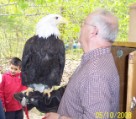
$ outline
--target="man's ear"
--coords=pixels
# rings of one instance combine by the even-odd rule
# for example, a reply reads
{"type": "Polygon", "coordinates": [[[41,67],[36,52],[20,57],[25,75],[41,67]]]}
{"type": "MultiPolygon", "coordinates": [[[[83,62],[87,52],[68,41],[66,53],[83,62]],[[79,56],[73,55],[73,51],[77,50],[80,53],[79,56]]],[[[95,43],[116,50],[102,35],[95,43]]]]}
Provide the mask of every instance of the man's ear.
{"type": "Polygon", "coordinates": [[[96,35],[98,34],[98,30],[97,27],[94,27],[93,30],[93,34],[96,35]]]}
{"type": "Polygon", "coordinates": [[[98,29],[95,27],[93,27],[90,31],[90,38],[97,36],[98,32],[98,29]]]}

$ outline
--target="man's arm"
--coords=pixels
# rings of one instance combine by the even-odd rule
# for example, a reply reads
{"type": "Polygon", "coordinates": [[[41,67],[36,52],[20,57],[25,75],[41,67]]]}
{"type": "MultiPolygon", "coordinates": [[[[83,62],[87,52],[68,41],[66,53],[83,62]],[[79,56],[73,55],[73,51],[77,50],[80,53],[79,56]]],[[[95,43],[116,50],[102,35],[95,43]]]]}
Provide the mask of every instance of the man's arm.
{"type": "MultiPolygon", "coordinates": [[[[87,80],[87,82],[83,84],[83,85],[80,90],[81,93],[80,94],[81,104],[83,108],[83,112],[82,116],[77,119],[93,119],[98,118],[109,119],[109,115],[111,111],[111,97],[110,86],[107,81],[105,77],[104,76],[100,76],[96,77],[97,76],[93,77],[95,78],[91,77],[91,80],[87,80]]],[[[62,116],[56,113],[48,113],[44,116],[47,117],[44,119],[74,119],[69,117],[64,116],[66,115],[62,116]]]]}
{"type": "Polygon", "coordinates": [[[65,116],[63,116],[57,113],[49,112],[51,113],[46,113],[45,117],[41,119],[73,119],[65,116]]]}
{"type": "Polygon", "coordinates": [[[100,118],[109,119],[109,114],[108,114],[111,110],[111,97],[112,99],[111,94],[113,92],[110,92],[110,87],[108,86],[110,86],[107,80],[106,81],[106,77],[102,76],[94,76],[96,77],[91,77],[91,79],[86,81],[83,85],[81,89],[80,87],[80,92],[81,104],[83,108],[83,116],[79,119],[91,119],[100,118]]]}

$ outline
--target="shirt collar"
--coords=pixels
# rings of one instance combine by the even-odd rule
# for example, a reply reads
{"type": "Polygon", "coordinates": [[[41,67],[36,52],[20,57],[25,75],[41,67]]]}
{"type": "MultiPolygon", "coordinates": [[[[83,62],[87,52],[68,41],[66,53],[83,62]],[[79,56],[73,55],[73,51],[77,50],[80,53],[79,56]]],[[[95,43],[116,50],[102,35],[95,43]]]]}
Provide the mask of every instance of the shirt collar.
{"type": "Polygon", "coordinates": [[[100,56],[105,54],[109,54],[111,51],[111,47],[106,47],[104,48],[99,48],[91,51],[87,53],[84,53],[82,57],[82,63],[84,63],[89,60],[93,60],[100,56]]]}

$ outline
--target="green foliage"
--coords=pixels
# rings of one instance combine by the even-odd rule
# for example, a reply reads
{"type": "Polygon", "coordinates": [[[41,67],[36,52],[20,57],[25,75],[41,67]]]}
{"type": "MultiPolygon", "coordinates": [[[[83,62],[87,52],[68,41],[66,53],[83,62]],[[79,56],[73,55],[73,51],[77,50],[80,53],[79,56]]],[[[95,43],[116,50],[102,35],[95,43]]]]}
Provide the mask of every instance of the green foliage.
{"type": "Polygon", "coordinates": [[[28,8],[29,6],[27,1],[23,0],[19,0],[18,5],[22,10],[24,10],[28,8]]]}
{"type": "Polygon", "coordinates": [[[115,13],[119,19],[119,29],[120,31],[118,36],[117,41],[127,41],[128,37],[128,31],[129,15],[128,13],[129,9],[129,5],[136,1],[134,0],[82,0],[31,0],[0,0],[0,22],[1,20],[0,25],[0,47],[1,51],[0,53],[0,57],[6,57],[17,56],[21,57],[24,44],[28,38],[29,38],[34,35],[35,31],[35,26],[38,20],[44,16],[48,14],[55,13],[61,14],[63,16],[69,21],[69,24],[60,26],[61,36],[65,43],[70,44],[74,42],[75,40],[77,41],[79,34],[80,30],[80,26],[85,17],[92,11],[97,8],[105,8],[115,13]]]}

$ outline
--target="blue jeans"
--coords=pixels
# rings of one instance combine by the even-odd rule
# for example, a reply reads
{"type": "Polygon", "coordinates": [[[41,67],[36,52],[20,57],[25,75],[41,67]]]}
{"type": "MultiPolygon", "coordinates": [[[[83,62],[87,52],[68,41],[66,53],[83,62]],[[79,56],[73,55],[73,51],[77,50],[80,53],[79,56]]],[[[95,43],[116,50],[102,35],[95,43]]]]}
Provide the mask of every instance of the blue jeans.
{"type": "Polygon", "coordinates": [[[5,115],[2,104],[1,99],[0,101],[0,119],[5,119],[5,115]]]}
{"type": "Polygon", "coordinates": [[[6,112],[5,113],[6,119],[23,119],[23,110],[17,110],[19,111],[6,112]]]}

